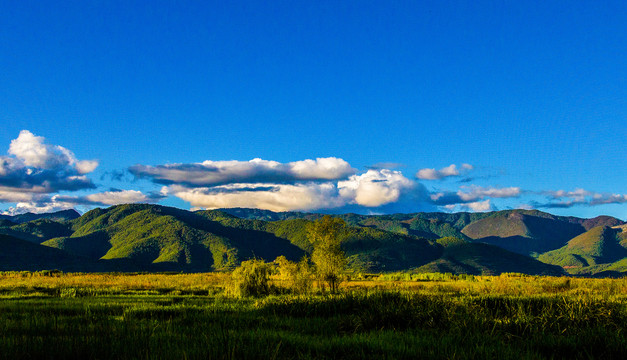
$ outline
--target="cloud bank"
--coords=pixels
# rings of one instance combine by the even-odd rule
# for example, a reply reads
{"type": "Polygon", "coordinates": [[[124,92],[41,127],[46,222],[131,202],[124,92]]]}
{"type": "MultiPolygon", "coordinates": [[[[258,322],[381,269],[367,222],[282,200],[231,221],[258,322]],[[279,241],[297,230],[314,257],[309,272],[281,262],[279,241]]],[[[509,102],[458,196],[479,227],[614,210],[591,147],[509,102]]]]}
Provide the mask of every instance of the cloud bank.
{"type": "Polygon", "coordinates": [[[262,160],[258,158],[248,161],[212,161],[208,160],[201,163],[160,165],[156,166],[136,165],[129,168],[130,172],[138,178],[147,178],[159,184],[182,184],[190,186],[211,186],[238,183],[291,183],[307,181],[315,181],[336,180],[348,177],[356,172],[345,160],[333,157],[310,159],[282,164],[275,161],[262,160]]]}
{"type": "Polygon", "coordinates": [[[48,143],[45,138],[24,130],[10,144],[6,154],[0,156],[0,203],[11,204],[7,213],[44,212],[80,207],[108,206],[127,203],[154,203],[164,199],[174,197],[187,202],[194,208],[217,208],[242,207],[266,209],[274,211],[318,211],[376,213],[426,211],[485,211],[496,210],[498,205],[517,199],[515,206],[527,208],[564,208],[627,203],[627,195],[616,193],[600,193],[582,189],[549,191],[529,191],[516,186],[480,186],[469,183],[477,180],[486,181],[493,176],[465,176],[475,168],[471,164],[451,165],[440,169],[425,168],[418,171],[413,179],[407,178],[401,171],[393,169],[405,166],[398,163],[379,163],[359,171],[343,159],[335,157],[308,159],[284,163],[256,158],[249,161],[218,161],[208,160],[197,163],[180,163],[150,166],[139,164],[126,169],[111,169],[101,174],[100,181],[130,183],[129,173],[136,179],[146,180],[156,190],[146,193],[133,189],[124,190],[114,189],[104,190],[88,177],[99,165],[98,160],[79,160],[73,152],[62,146],[48,143]],[[430,182],[458,176],[457,184],[450,182],[430,182]],[[428,181],[435,186],[428,190],[421,181],[428,181]]]}
{"type": "Polygon", "coordinates": [[[268,183],[236,183],[206,187],[190,187],[185,180],[179,184],[168,185],[163,188],[162,193],[170,194],[190,203],[193,207],[210,209],[232,207],[244,207],[265,209],[275,211],[307,211],[323,209],[331,209],[354,204],[367,207],[376,207],[398,201],[403,194],[411,191],[415,186],[414,182],[404,177],[399,171],[384,170],[370,170],[360,175],[353,175],[347,180],[336,182],[301,182],[290,184],[268,183]]]}
{"type": "Polygon", "coordinates": [[[627,203],[627,194],[603,193],[594,192],[579,188],[572,191],[559,190],[555,191],[545,191],[540,194],[546,195],[547,201],[543,202],[539,202],[535,201],[531,203],[532,207],[549,209],[554,208],[570,208],[576,206],[593,206],[615,204],[623,204],[627,203]]]}
{"type": "Polygon", "coordinates": [[[104,192],[96,193],[83,196],[58,195],[25,198],[17,202],[15,206],[9,208],[4,214],[12,215],[29,212],[36,213],[43,213],[76,208],[78,206],[86,206],[91,207],[104,206],[108,206],[131,203],[155,203],[165,197],[161,194],[153,193],[147,195],[135,190],[113,190],[104,192]]]}

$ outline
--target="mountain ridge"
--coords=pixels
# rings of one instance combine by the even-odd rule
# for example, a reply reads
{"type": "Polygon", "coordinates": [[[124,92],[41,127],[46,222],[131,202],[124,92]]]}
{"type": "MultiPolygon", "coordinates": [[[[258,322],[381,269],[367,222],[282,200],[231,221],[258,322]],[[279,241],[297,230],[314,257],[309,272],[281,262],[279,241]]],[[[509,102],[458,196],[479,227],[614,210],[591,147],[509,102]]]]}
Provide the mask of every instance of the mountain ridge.
{"type": "MultiPolygon", "coordinates": [[[[312,252],[312,247],[307,238],[307,225],[324,215],[294,212],[278,213],[254,209],[228,209],[191,211],[153,204],[128,204],[95,209],[73,219],[56,221],[44,216],[27,222],[17,223],[5,219],[0,225],[0,233],[39,246],[54,248],[69,256],[85,259],[105,270],[111,268],[100,264],[125,264],[125,268],[140,271],[179,271],[190,272],[228,270],[245,259],[257,258],[271,261],[281,254],[294,261],[312,252]]],[[[399,271],[442,271],[478,274],[498,274],[504,272],[563,275],[565,266],[550,261],[540,262],[542,254],[559,249],[572,239],[586,232],[592,224],[608,228],[627,226],[622,220],[610,217],[587,219],[557,216],[535,210],[508,210],[488,213],[426,213],[375,215],[343,214],[335,215],[345,220],[348,226],[340,239],[352,271],[376,272],[399,271]]],[[[611,268],[621,272],[620,259],[615,263],[604,263],[596,272],[611,268]]]]}

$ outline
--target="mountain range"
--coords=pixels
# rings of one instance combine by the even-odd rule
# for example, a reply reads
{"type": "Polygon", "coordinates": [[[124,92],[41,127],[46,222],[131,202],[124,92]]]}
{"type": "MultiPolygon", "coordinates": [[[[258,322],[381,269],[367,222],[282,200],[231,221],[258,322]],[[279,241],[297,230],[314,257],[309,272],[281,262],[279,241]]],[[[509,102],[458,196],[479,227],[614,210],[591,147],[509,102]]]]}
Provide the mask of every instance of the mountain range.
{"type": "MultiPolygon", "coordinates": [[[[281,255],[296,261],[313,251],[307,237],[308,224],[324,215],[298,212],[273,212],[265,210],[236,208],[193,212],[165,206],[144,204],[127,204],[92,210],[82,215],[73,210],[47,214],[4,215],[0,217],[0,270],[32,270],[55,269],[66,271],[173,271],[194,272],[227,270],[246,259],[258,258],[270,261],[281,255]]],[[[620,276],[627,274],[627,223],[613,217],[603,216],[590,219],[558,216],[535,210],[508,210],[483,213],[425,213],[378,215],[339,214],[348,225],[340,240],[351,270],[366,272],[406,271],[417,272],[443,272],[477,274],[499,274],[505,272],[548,275],[577,274],[581,275],[620,276]]]]}

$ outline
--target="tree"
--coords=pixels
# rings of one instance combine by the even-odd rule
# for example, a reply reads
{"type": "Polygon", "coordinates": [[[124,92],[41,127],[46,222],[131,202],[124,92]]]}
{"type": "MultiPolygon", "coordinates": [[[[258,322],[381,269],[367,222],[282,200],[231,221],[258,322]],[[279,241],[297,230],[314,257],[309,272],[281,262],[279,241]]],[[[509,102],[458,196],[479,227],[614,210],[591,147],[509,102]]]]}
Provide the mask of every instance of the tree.
{"type": "Polygon", "coordinates": [[[340,246],[341,236],[345,230],[346,224],[342,219],[336,218],[327,215],[322,218],[311,223],[308,227],[308,238],[313,246],[312,260],[316,267],[316,272],[321,280],[327,282],[332,293],[337,292],[339,284],[342,278],[342,274],[346,266],[347,262],[345,255],[340,246]]]}

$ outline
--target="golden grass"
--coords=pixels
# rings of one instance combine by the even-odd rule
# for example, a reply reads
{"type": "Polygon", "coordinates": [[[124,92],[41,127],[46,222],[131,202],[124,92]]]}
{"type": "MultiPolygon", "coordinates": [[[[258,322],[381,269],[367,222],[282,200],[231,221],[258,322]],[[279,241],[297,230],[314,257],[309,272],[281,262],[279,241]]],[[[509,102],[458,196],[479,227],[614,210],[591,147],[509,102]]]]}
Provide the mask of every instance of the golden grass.
{"type": "MultiPolygon", "coordinates": [[[[563,294],[567,296],[601,298],[627,302],[627,278],[615,279],[595,279],[585,278],[532,276],[505,274],[500,276],[477,276],[469,280],[454,279],[431,281],[420,280],[416,281],[393,281],[373,279],[345,281],[341,285],[341,289],[348,291],[361,289],[402,290],[430,293],[477,296],[486,294],[520,296],[533,296],[563,294]]],[[[126,291],[197,292],[208,291],[212,293],[220,292],[230,283],[230,273],[162,274],[112,274],[54,273],[50,274],[21,272],[0,272],[0,292],[7,293],[17,289],[30,290],[47,290],[75,288],[122,292],[126,291]]],[[[274,284],[281,286],[281,280],[273,279],[274,284]]]]}

